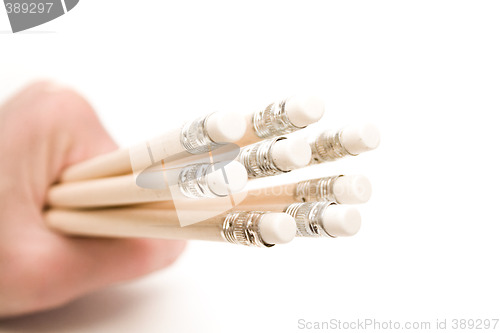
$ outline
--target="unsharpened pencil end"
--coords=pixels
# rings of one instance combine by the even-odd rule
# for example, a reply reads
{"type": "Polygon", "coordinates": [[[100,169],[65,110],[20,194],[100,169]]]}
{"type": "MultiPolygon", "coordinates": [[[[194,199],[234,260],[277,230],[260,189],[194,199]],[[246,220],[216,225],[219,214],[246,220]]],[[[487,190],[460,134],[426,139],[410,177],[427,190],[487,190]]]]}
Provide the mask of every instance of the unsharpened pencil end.
{"type": "Polygon", "coordinates": [[[370,182],[368,178],[362,175],[346,175],[337,178],[334,184],[333,189],[334,195],[337,202],[341,204],[357,204],[366,203],[370,199],[372,192],[372,187],[370,182]]]}
{"type": "Polygon", "coordinates": [[[320,99],[316,97],[308,96],[293,96],[287,100],[285,106],[285,110],[291,123],[298,127],[304,127],[318,121],[324,115],[325,109],[324,102],[320,99]]]}
{"type": "Polygon", "coordinates": [[[215,171],[208,173],[207,178],[208,186],[212,192],[219,196],[226,196],[241,191],[247,183],[248,179],[248,175],[244,166],[240,163],[236,161],[232,161],[226,164],[222,163],[217,163],[215,166],[215,171]]]}
{"type": "Polygon", "coordinates": [[[304,167],[310,163],[312,153],[310,146],[303,138],[291,138],[277,141],[273,146],[271,153],[272,158],[276,166],[283,171],[289,171],[304,167]]]}
{"type": "Polygon", "coordinates": [[[378,147],[380,143],[380,135],[379,131],[375,125],[369,124],[365,124],[361,126],[349,126],[342,130],[341,141],[344,147],[349,153],[353,155],[357,155],[364,152],[372,150],[378,147]]]}
{"type": "Polygon", "coordinates": [[[354,207],[344,206],[332,205],[327,207],[323,215],[322,223],[324,229],[329,235],[339,237],[343,237],[352,236],[356,234],[359,230],[361,226],[361,216],[358,210],[354,207]]]}
{"type": "Polygon", "coordinates": [[[215,112],[208,117],[206,121],[206,130],[209,136],[214,142],[219,143],[231,143],[240,140],[243,136],[246,130],[246,123],[245,118],[242,114],[231,112],[215,112]]]}
{"type": "Polygon", "coordinates": [[[293,240],[296,234],[296,225],[295,221],[293,217],[287,214],[283,213],[265,213],[262,217],[259,223],[259,230],[263,241],[267,244],[282,244],[287,243],[293,240]]]}

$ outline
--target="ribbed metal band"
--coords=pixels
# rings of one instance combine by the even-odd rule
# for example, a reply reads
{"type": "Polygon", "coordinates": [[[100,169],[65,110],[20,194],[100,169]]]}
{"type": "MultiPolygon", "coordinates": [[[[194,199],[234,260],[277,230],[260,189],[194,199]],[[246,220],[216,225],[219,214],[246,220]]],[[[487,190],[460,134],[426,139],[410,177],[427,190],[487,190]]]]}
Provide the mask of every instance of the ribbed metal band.
{"type": "Polygon", "coordinates": [[[180,141],[186,151],[192,154],[200,154],[212,151],[218,148],[222,145],[213,141],[209,136],[206,130],[206,121],[210,115],[203,117],[199,118],[185,124],[182,129],[180,137],[180,141]]]}
{"type": "Polygon", "coordinates": [[[323,214],[327,207],[336,203],[328,202],[309,202],[305,203],[296,203],[291,205],[286,208],[285,212],[295,218],[297,229],[297,237],[320,237],[324,236],[329,237],[335,237],[334,235],[330,235],[324,230],[323,223],[323,214]]]}
{"type": "Polygon", "coordinates": [[[296,201],[308,202],[323,201],[328,201],[338,203],[337,199],[334,193],[334,185],[337,179],[343,175],[336,175],[338,176],[327,177],[308,180],[297,183],[295,190],[294,197],[296,201]]]}
{"type": "Polygon", "coordinates": [[[269,140],[263,141],[245,148],[240,153],[238,160],[246,167],[249,178],[256,178],[281,174],[287,172],[278,168],[274,162],[271,155],[271,150],[275,142],[286,138],[284,137],[279,137],[269,140]]]}
{"type": "Polygon", "coordinates": [[[268,244],[263,241],[259,229],[259,224],[262,218],[267,212],[249,211],[251,212],[234,212],[227,215],[223,223],[221,235],[230,243],[249,246],[266,247],[271,247],[275,244],[268,244]]]}
{"type": "Polygon", "coordinates": [[[193,198],[211,198],[219,196],[210,189],[208,185],[207,179],[207,175],[211,172],[213,172],[213,165],[209,164],[202,163],[190,165],[182,169],[179,175],[178,184],[181,191],[186,197],[193,198]]]}
{"type": "Polygon", "coordinates": [[[263,110],[255,112],[252,120],[253,127],[256,135],[262,138],[270,138],[275,136],[284,135],[298,130],[304,127],[298,127],[291,123],[286,112],[286,100],[281,100],[283,101],[276,102],[269,105],[263,110]]]}
{"type": "Polygon", "coordinates": [[[327,131],[321,134],[312,142],[310,144],[312,152],[312,157],[311,164],[314,164],[336,160],[348,155],[352,155],[345,149],[341,142],[342,131],[336,132],[327,131]]]}

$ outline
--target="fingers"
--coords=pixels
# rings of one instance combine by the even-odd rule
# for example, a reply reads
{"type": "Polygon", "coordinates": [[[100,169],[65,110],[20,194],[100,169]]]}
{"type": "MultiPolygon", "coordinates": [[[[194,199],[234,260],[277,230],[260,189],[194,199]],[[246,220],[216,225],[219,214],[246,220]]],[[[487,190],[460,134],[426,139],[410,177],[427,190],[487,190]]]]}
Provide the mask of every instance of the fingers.
{"type": "Polygon", "coordinates": [[[63,137],[67,138],[65,150],[65,159],[63,168],[81,161],[116,149],[117,146],[107,132],[100,122],[94,110],[86,99],[72,89],[62,86],[49,85],[45,87],[45,101],[47,108],[51,110],[48,127],[50,137],[63,137]]]}
{"type": "Polygon", "coordinates": [[[184,250],[186,242],[182,241],[150,239],[81,239],[72,239],[73,259],[83,263],[87,268],[93,277],[89,282],[89,286],[97,288],[121,281],[133,279],[146,274],[150,273],[168,266],[174,262],[184,250]]]}
{"type": "Polygon", "coordinates": [[[111,150],[116,149],[116,145],[104,129],[90,104],[81,96],[71,89],[45,81],[41,81],[33,84],[16,94],[0,107],[0,151],[4,158],[0,166],[0,173],[10,176],[0,183],[0,195],[5,194],[26,201],[35,201],[37,207],[42,208],[45,204],[45,199],[47,188],[56,181],[64,168],[80,161],[111,150]]]}
{"type": "Polygon", "coordinates": [[[6,310],[1,303],[0,314],[15,315],[55,307],[84,294],[120,281],[126,281],[165,267],[173,263],[183,250],[186,242],[176,241],[133,239],[107,239],[73,238],[60,235],[49,230],[44,225],[41,216],[48,187],[55,182],[65,167],[100,154],[116,149],[116,145],[104,129],[90,104],[79,94],[70,89],[47,82],[38,82],[21,91],[0,108],[0,153],[5,157],[0,166],[0,172],[8,176],[0,182],[1,213],[0,218],[2,225],[0,256],[2,271],[0,275],[0,285],[9,285],[8,289],[1,287],[2,298],[10,301],[6,310]]]}
{"type": "Polygon", "coordinates": [[[0,315],[17,315],[57,307],[88,293],[119,282],[130,280],[166,267],[173,263],[182,252],[185,246],[185,241],[134,239],[106,239],[72,238],[49,232],[43,228],[41,220],[37,227],[11,233],[29,241],[18,241],[19,237],[12,238],[0,247],[6,250],[0,258],[4,269],[0,277],[0,284],[10,287],[7,291],[2,288],[2,297],[11,301],[5,310],[0,304],[0,315]]]}
{"type": "Polygon", "coordinates": [[[47,187],[55,182],[64,168],[70,165],[100,154],[116,149],[116,145],[101,124],[91,105],[80,95],[71,89],[44,81],[34,83],[11,98],[0,110],[0,151],[8,158],[0,168],[2,172],[12,175],[17,182],[17,188],[31,189],[32,193],[24,193],[28,197],[34,197],[39,207],[43,206],[47,187]]]}
{"type": "MultiPolygon", "coordinates": [[[[79,274],[74,274],[70,280],[66,278],[59,283],[66,283],[66,292],[60,293],[60,297],[54,306],[57,306],[82,295],[119,282],[131,280],[171,265],[177,259],[184,249],[186,243],[182,241],[135,239],[82,239],[68,239],[67,252],[61,267],[78,267],[79,274]]],[[[65,272],[61,272],[63,277],[65,272]]]]}

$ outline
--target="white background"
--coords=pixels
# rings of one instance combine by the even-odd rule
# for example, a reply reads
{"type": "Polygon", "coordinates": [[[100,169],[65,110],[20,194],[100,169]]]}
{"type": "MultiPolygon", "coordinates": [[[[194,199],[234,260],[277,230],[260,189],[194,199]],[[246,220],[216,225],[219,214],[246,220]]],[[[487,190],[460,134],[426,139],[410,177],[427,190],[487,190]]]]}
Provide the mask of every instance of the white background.
{"type": "Polygon", "coordinates": [[[371,179],[374,190],[371,202],[360,207],[364,226],[356,237],[341,239],[298,239],[287,245],[264,250],[230,245],[193,242],[175,266],[141,280],[91,295],[61,309],[0,324],[4,332],[298,332],[298,320],[321,321],[365,318],[399,321],[433,321],[446,318],[500,318],[499,232],[498,119],[500,108],[500,3],[494,1],[120,1],[82,1],[72,11],[57,20],[24,33],[12,35],[4,9],[0,8],[0,92],[3,98],[36,77],[52,78],[77,88],[94,104],[107,128],[121,145],[130,145],[163,132],[188,120],[215,110],[253,111],[280,97],[311,90],[325,99],[328,110],[322,122],[312,129],[337,127],[370,120],[380,127],[383,137],[379,150],[314,169],[314,173],[297,172],[301,177],[344,173],[363,173],[371,179]]]}

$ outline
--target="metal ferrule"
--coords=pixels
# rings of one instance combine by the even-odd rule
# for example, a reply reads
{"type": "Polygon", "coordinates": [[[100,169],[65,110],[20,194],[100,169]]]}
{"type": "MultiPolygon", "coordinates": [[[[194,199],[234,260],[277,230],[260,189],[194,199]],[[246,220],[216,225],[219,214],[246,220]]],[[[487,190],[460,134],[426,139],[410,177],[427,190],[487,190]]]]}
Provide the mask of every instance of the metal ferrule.
{"type": "Polygon", "coordinates": [[[255,113],[252,120],[253,127],[256,135],[262,138],[269,138],[290,133],[302,128],[304,127],[298,127],[291,123],[286,112],[286,100],[282,100],[271,104],[264,109],[255,113]]]}
{"type": "Polygon", "coordinates": [[[336,203],[328,202],[309,202],[305,203],[296,203],[291,205],[286,208],[285,212],[295,218],[297,229],[297,237],[335,237],[334,235],[330,235],[324,230],[323,223],[323,214],[327,207],[336,203]]]}
{"type": "Polygon", "coordinates": [[[345,156],[352,155],[344,147],[341,140],[342,131],[336,132],[327,131],[319,135],[314,141],[310,143],[312,154],[311,164],[315,164],[324,162],[333,161],[341,158],[345,156]]]}
{"type": "Polygon", "coordinates": [[[209,164],[202,163],[190,165],[182,169],[179,175],[178,181],[178,185],[181,191],[186,197],[193,198],[207,198],[220,197],[212,191],[208,185],[207,176],[210,172],[213,172],[213,165],[209,164]]]}
{"type": "Polygon", "coordinates": [[[338,175],[336,176],[328,177],[308,180],[297,183],[294,195],[295,201],[308,202],[326,201],[333,202],[338,204],[337,198],[335,197],[334,190],[334,185],[338,178],[344,175],[338,175]]]}
{"type": "Polygon", "coordinates": [[[288,172],[280,169],[276,166],[273,160],[271,152],[273,146],[276,142],[286,138],[284,137],[279,137],[274,139],[264,141],[247,147],[243,149],[238,157],[238,159],[246,168],[249,178],[256,178],[276,175],[288,172]]]}
{"type": "Polygon", "coordinates": [[[266,212],[251,211],[249,212],[234,212],[227,215],[223,223],[222,230],[222,235],[225,240],[231,243],[249,246],[266,247],[271,247],[275,244],[268,244],[263,241],[259,229],[259,225],[260,221],[266,212]]]}
{"type": "Polygon", "coordinates": [[[192,154],[200,154],[215,150],[222,145],[213,141],[209,136],[206,130],[206,122],[210,115],[196,119],[194,121],[186,123],[183,127],[181,133],[180,137],[180,141],[186,151],[192,154]]]}

